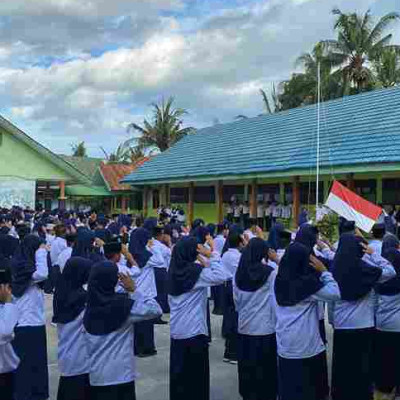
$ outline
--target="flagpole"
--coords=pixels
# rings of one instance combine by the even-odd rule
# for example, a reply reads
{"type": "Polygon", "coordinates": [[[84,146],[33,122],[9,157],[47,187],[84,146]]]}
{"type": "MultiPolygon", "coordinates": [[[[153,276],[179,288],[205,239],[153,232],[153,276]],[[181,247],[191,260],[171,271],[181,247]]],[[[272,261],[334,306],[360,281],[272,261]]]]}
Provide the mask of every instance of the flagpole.
{"type": "Polygon", "coordinates": [[[319,202],[319,176],[320,170],[319,166],[320,160],[320,113],[321,87],[320,66],[320,62],[318,62],[317,75],[318,84],[317,87],[317,141],[316,164],[316,216],[317,218],[317,213],[319,202]]]}

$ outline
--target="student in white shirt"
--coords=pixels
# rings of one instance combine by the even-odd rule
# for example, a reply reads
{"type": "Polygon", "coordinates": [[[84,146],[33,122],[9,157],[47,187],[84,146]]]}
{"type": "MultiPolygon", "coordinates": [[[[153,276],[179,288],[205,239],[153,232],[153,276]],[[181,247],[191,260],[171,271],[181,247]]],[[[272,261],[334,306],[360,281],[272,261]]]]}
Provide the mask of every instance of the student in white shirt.
{"type": "Polygon", "coordinates": [[[362,238],[350,233],[341,234],[337,251],[332,264],[333,276],[340,286],[341,300],[335,302],[331,310],[334,330],[334,338],[332,372],[332,399],[337,400],[355,398],[362,400],[368,400],[372,398],[373,380],[372,350],[375,321],[375,297],[373,291],[374,286],[378,283],[383,283],[397,275],[390,262],[373,251],[362,238]]]}
{"type": "Polygon", "coordinates": [[[275,309],[274,282],[276,274],[275,269],[276,264],[270,264],[268,260],[270,256],[276,260],[276,253],[269,250],[267,243],[259,238],[253,238],[243,251],[233,281],[234,299],[239,318],[238,332],[239,392],[243,399],[254,399],[277,400],[277,358],[275,328],[275,309]]]}
{"type": "Polygon", "coordinates": [[[263,203],[261,202],[259,202],[257,206],[257,222],[258,226],[262,229],[264,229],[264,218],[265,208],[263,203]]]}
{"type": "Polygon", "coordinates": [[[240,203],[236,202],[234,205],[233,210],[234,223],[237,224],[239,224],[241,219],[242,207],[240,203]]]}
{"type": "Polygon", "coordinates": [[[325,373],[326,349],[320,334],[319,323],[318,305],[320,301],[335,301],[340,299],[340,292],[337,284],[322,262],[311,254],[317,241],[318,233],[316,228],[305,223],[300,228],[294,242],[290,244],[280,262],[278,273],[275,282],[275,295],[277,302],[276,314],[277,318],[276,331],[278,356],[280,400],[319,400],[325,398],[326,390],[326,377],[325,373]]]}
{"type": "Polygon", "coordinates": [[[248,201],[246,201],[243,203],[242,214],[242,219],[243,219],[242,223],[244,228],[248,227],[247,226],[248,220],[250,216],[250,206],[248,201]]]}
{"type": "Polygon", "coordinates": [[[169,270],[169,290],[171,346],[170,355],[170,400],[185,400],[189,399],[208,400],[210,388],[207,313],[207,287],[223,283],[227,278],[227,274],[221,266],[220,256],[215,252],[211,253],[210,267],[205,268],[198,260],[198,254],[209,255],[209,251],[199,244],[194,237],[182,238],[174,247],[169,270]]]}
{"type": "Polygon", "coordinates": [[[66,263],[68,260],[72,255],[73,248],[75,244],[77,239],[77,235],[75,234],[69,234],[68,236],[67,234],[65,239],[67,243],[67,247],[60,253],[57,259],[56,266],[57,264],[60,269],[60,273],[62,273],[66,263]]]}
{"type": "MultiPolygon", "coordinates": [[[[131,236],[129,246],[129,250],[141,271],[140,275],[136,279],[137,290],[146,298],[156,299],[157,295],[157,291],[155,278],[154,267],[164,264],[164,259],[161,252],[152,250],[153,244],[151,240],[151,234],[146,228],[138,228],[131,236]]],[[[135,354],[140,358],[153,356],[157,354],[154,337],[154,320],[147,319],[135,324],[135,354]]]]}
{"type": "Polygon", "coordinates": [[[136,373],[133,343],[134,339],[134,322],[146,319],[153,319],[161,315],[161,310],[154,298],[143,297],[135,290],[135,286],[131,278],[126,275],[119,276],[124,286],[129,295],[116,293],[115,288],[118,281],[118,269],[114,262],[104,261],[93,265],[89,280],[87,305],[83,319],[90,365],[89,373],[91,400],[135,400],[135,385],[136,373]]]}
{"type": "Polygon", "coordinates": [[[375,224],[372,229],[372,233],[373,239],[369,241],[369,247],[371,247],[374,251],[374,253],[381,254],[382,250],[382,242],[385,235],[385,225],[383,224],[375,224]]]}
{"type": "Polygon", "coordinates": [[[223,361],[233,364],[237,364],[237,333],[238,317],[233,298],[233,290],[232,281],[235,275],[241,255],[241,251],[245,244],[245,240],[241,228],[240,229],[232,230],[227,237],[227,243],[226,250],[222,256],[222,266],[229,275],[229,280],[227,280],[223,286],[224,290],[223,313],[222,334],[225,339],[225,349],[223,359],[223,361]]]}
{"type": "Polygon", "coordinates": [[[375,286],[375,291],[377,298],[375,344],[375,351],[373,357],[373,361],[375,374],[374,378],[375,390],[375,398],[388,399],[393,398],[396,388],[400,387],[400,376],[398,372],[400,369],[400,242],[396,236],[389,234],[383,238],[382,256],[388,260],[393,266],[396,272],[396,276],[384,283],[379,284],[375,286]]]}
{"type": "Polygon", "coordinates": [[[40,286],[48,277],[48,264],[47,260],[48,252],[46,247],[38,236],[31,234],[25,237],[11,262],[13,279],[12,283],[13,301],[19,312],[18,324],[15,330],[15,338],[13,344],[14,349],[21,362],[16,372],[15,379],[15,400],[24,400],[33,398],[46,400],[49,396],[46,327],[44,294],[40,286]]]}
{"type": "Polygon", "coordinates": [[[13,349],[12,344],[14,337],[14,330],[17,324],[18,318],[18,308],[12,303],[11,280],[11,274],[9,268],[0,267],[0,356],[0,395],[2,400],[13,400],[14,382],[14,375],[20,361],[13,349]]]}
{"type": "Polygon", "coordinates": [[[87,292],[83,286],[87,284],[92,264],[90,260],[80,257],[72,257],[66,263],[65,267],[58,280],[54,296],[54,313],[53,322],[57,324],[58,344],[58,363],[60,375],[58,390],[57,400],[85,400],[89,399],[90,393],[89,375],[90,367],[89,355],[87,349],[87,344],[83,328],[83,319],[84,311],[87,301],[87,292]]]}

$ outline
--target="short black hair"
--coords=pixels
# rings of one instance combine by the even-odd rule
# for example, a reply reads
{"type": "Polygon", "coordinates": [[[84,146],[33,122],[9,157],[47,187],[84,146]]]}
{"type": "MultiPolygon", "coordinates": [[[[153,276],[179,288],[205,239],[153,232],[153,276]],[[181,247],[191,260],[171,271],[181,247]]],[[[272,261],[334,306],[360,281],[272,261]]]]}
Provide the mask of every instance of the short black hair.
{"type": "Polygon", "coordinates": [[[375,239],[383,239],[383,238],[385,234],[385,225],[383,224],[378,224],[380,223],[376,224],[375,224],[372,229],[372,234],[375,239]]]}

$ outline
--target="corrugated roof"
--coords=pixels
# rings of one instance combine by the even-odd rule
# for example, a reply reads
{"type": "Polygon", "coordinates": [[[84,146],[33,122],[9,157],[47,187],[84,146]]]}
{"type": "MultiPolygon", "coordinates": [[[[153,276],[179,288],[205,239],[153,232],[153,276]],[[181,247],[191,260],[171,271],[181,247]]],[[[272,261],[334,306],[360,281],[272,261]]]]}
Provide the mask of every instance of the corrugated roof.
{"type": "MultiPolygon", "coordinates": [[[[184,138],[167,151],[158,155],[125,178],[123,182],[134,184],[175,181],[194,180],[204,178],[229,178],[229,176],[271,175],[275,173],[290,173],[290,171],[309,171],[316,163],[317,106],[313,105],[282,112],[218,125],[206,128],[184,138]]],[[[400,86],[347,97],[321,104],[320,145],[320,166],[327,169],[342,166],[400,162],[400,86]]]]}
{"type": "Polygon", "coordinates": [[[79,170],[83,174],[85,175],[92,180],[95,176],[98,169],[103,161],[103,159],[99,158],[84,157],[80,157],[64,155],[59,155],[63,160],[70,164],[75,168],[79,170]]]}
{"type": "Polygon", "coordinates": [[[126,176],[149,160],[149,158],[145,158],[133,164],[111,163],[101,163],[100,167],[100,171],[107,185],[109,190],[114,191],[128,191],[132,190],[130,185],[126,184],[121,184],[120,181],[126,176]]]}

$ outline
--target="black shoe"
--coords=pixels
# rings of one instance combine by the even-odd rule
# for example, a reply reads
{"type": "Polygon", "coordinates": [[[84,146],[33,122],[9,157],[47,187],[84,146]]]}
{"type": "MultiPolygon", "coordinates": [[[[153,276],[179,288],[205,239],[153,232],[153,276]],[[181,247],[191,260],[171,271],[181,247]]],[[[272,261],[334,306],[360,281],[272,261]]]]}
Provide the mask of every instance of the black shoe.
{"type": "Polygon", "coordinates": [[[137,354],[136,356],[140,358],[145,358],[153,356],[157,354],[157,352],[155,349],[154,351],[143,353],[137,354]]]}
{"type": "Polygon", "coordinates": [[[167,325],[168,323],[168,321],[165,321],[161,319],[159,319],[153,323],[156,325],[167,325]]]}

